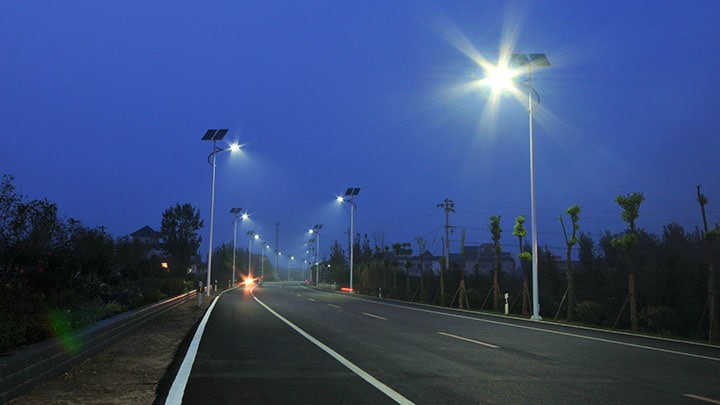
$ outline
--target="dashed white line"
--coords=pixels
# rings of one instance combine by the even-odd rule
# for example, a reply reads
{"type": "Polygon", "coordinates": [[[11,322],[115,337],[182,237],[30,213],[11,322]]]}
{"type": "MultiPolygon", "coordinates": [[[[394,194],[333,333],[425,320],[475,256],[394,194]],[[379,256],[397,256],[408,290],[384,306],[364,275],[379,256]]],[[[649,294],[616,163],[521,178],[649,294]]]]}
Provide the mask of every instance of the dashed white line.
{"type": "Polygon", "coordinates": [[[377,315],[369,313],[363,312],[362,314],[366,316],[371,317],[377,319],[383,320],[387,320],[387,318],[377,315]]]}
{"type": "Polygon", "coordinates": [[[492,348],[499,348],[499,346],[492,344],[460,336],[448,333],[442,332],[437,332],[438,334],[449,337],[468,342],[487,347],[492,348]]]}
{"type": "Polygon", "coordinates": [[[252,298],[272,314],[289,326],[305,338],[320,348],[344,366],[387,396],[400,404],[415,404],[397,392],[351,362],[335,351],[312,336],[272,309],[257,298],[257,296],[252,298]]]}
{"type": "Polygon", "coordinates": [[[312,298],[308,298],[309,301],[316,302],[316,300],[312,298]]]}
{"type": "Polygon", "coordinates": [[[720,358],[707,356],[648,346],[601,338],[572,333],[540,328],[536,327],[478,318],[470,316],[437,311],[429,309],[410,307],[382,302],[373,301],[356,298],[358,300],[408,310],[433,314],[485,323],[495,324],[510,327],[535,331],[595,341],[648,350],[694,358],[698,358],[713,361],[720,361],[720,358]]]}
{"type": "Polygon", "coordinates": [[[338,305],[334,304],[327,304],[328,306],[339,309],[342,308],[338,305]]]}

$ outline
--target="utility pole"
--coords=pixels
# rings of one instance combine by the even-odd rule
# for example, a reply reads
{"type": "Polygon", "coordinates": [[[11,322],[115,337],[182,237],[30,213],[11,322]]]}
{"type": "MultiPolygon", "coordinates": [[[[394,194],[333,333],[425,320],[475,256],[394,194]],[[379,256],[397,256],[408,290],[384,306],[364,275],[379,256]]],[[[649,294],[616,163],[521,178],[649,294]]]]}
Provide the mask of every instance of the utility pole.
{"type": "Polygon", "coordinates": [[[445,306],[444,270],[445,269],[449,270],[450,260],[450,254],[449,233],[451,227],[449,223],[449,212],[455,212],[454,208],[455,204],[452,200],[446,198],[443,203],[437,204],[437,208],[444,208],[445,212],[445,262],[444,266],[441,266],[440,273],[440,301],[441,305],[445,306]]]}
{"type": "Polygon", "coordinates": [[[274,279],[278,280],[278,258],[280,250],[279,243],[279,222],[277,222],[275,228],[276,234],[275,247],[276,245],[275,252],[275,272],[274,279]]]}

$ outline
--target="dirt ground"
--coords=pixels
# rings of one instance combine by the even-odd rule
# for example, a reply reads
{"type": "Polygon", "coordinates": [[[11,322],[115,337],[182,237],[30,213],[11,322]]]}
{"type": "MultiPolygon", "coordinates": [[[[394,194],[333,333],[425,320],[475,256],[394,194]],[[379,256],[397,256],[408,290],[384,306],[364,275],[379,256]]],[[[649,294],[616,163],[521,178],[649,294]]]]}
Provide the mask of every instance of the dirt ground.
{"type": "Polygon", "coordinates": [[[31,404],[152,404],[156,396],[156,389],[167,368],[172,362],[181,343],[204,313],[211,301],[204,297],[202,308],[198,309],[196,300],[184,304],[145,324],[139,329],[124,337],[107,349],[77,365],[62,375],[9,402],[14,405],[31,404]]]}

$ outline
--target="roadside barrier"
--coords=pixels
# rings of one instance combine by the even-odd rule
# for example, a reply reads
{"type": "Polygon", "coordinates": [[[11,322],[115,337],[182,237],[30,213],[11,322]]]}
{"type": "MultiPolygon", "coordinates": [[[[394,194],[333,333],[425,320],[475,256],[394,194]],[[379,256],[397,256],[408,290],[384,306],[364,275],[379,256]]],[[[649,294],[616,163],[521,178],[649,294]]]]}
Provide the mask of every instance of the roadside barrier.
{"type": "Polygon", "coordinates": [[[156,317],[184,303],[195,299],[197,291],[193,290],[178,296],[106,319],[80,330],[28,346],[22,347],[13,352],[0,356],[0,405],[67,371],[74,365],[109,347],[119,339],[156,317]]]}

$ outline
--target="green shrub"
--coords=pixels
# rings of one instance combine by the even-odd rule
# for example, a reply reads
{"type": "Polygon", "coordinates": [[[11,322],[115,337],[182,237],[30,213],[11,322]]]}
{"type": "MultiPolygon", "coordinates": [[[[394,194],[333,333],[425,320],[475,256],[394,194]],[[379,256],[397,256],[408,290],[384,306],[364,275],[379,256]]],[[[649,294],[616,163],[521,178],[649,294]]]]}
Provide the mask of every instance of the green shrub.
{"type": "Polygon", "coordinates": [[[650,332],[657,333],[669,333],[674,330],[677,323],[677,315],[670,307],[660,305],[662,306],[648,306],[641,310],[638,316],[643,323],[643,329],[650,332]]]}
{"type": "Polygon", "coordinates": [[[592,325],[599,325],[602,320],[602,310],[601,305],[597,303],[592,301],[584,301],[576,306],[575,310],[576,312],[576,319],[580,322],[592,325]]]}
{"type": "Polygon", "coordinates": [[[0,353],[4,353],[13,349],[21,345],[25,342],[25,336],[27,329],[27,323],[22,321],[16,317],[3,311],[0,314],[0,353]]]}
{"type": "Polygon", "coordinates": [[[107,318],[127,311],[127,307],[115,301],[111,301],[106,304],[105,305],[105,317],[107,318]]]}

